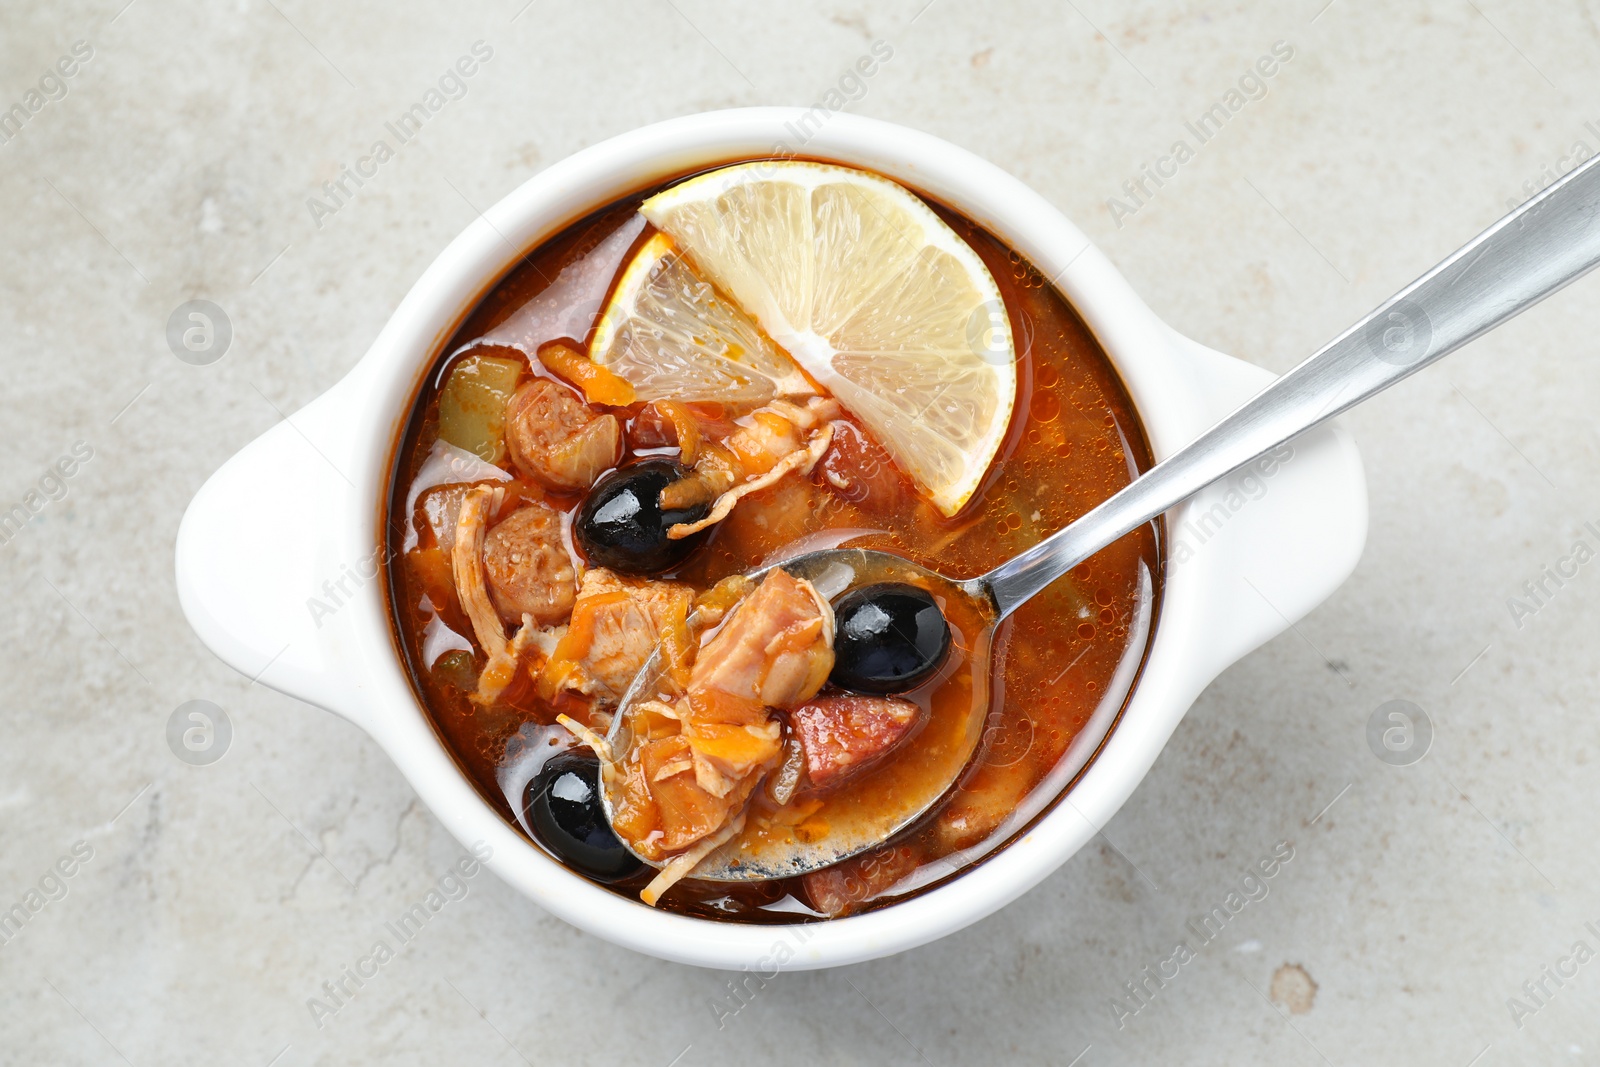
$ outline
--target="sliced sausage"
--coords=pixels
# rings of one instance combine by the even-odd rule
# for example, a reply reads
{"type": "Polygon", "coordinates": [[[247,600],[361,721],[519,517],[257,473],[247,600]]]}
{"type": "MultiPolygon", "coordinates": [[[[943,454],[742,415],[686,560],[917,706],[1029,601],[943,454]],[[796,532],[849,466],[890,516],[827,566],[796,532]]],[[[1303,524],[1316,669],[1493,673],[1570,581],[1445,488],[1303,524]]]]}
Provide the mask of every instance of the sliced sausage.
{"type": "Polygon", "coordinates": [[[847,694],[819,695],[788,712],[793,736],[798,740],[803,758],[802,792],[817,794],[831,791],[877,766],[910,737],[926,716],[920,705],[901,698],[847,694]]]}
{"type": "Polygon", "coordinates": [[[506,623],[518,623],[524,614],[531,615],[540,627],[565,622],[573,607],[576,587],[575,573],[561,536],[560,513],[546,504],[535,502],[525,505],[489,530],[484,543],[483,557],[490,594],[497,612],[506,623]]]}
{"type": "Polygon", "coordinates": [[[845,916],[871,902],[916,869],[922,858],[921,850],[912,844],[884,846],[823,869],[803,875],[802,884],[814,908],[831,918],[845,916]]]}
{"type": "Polygon", "coordinates": [[[547,379],[536,379],[519,388],[507,407],[505,435],[509,454],[517,469],[528,477],[551,488],[570,491],[588,489],[600,475],[619,461],[622,450],[622,426],[612,414],[599,414],[565,388],[547,379]]]}

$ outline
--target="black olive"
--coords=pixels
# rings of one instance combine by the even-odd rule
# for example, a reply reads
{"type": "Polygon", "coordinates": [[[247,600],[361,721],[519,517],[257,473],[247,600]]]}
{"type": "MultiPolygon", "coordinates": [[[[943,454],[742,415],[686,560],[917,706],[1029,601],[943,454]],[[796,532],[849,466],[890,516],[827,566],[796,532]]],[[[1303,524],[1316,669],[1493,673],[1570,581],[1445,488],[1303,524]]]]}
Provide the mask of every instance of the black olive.
{"type": "Polygon", "coordinates": [[[611,883],[626,880],[639,872],[644,865],[622,845],[606,819],[599,790],[599,762],[593,755],[571,750],[551,757],[528,784],[524,805],[527,820],[538,840],[570,868],[600,882],[611,883]]]}
{"type": "Polygon", "coordinates": [[[683,561],[707,536],[708,530],[677,540],[668,539],[667,530],[675,524],[696,522],[709,513],[709,503],[683,509],[663,510],[660,504],[661,489],[687,475],[686,467],[668,458],[646,458],[613,470],[595,482],[577,515],[574,531],[579,548],[590,563],[631,575],[654,575],[669,570],[683,561]]]}
{"type": "Polygon", "coordinates": [[[833,683],[845,689],[872,694],[886,694],[910,691],[939,669],[952,643],[949,627],[931,593],[906,583],[885,582],[860,587],[845,594],[834,605],[836,621],[835,663],[830,676],[833,683]]]}

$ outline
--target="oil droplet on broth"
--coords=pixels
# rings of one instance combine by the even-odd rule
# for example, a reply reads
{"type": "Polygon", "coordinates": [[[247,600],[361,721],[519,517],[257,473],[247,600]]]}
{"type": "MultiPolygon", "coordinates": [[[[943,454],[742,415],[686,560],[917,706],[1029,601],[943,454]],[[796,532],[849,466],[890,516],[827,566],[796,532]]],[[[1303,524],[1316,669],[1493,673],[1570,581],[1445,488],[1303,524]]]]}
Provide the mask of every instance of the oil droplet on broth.
{"type": "Polygon", "coordinates": [[[1051,423],[1059,416],[1061,408],[1060,399],[1052,392],[1035,392],[1030,405],[1030,413],[1033,419],[1041,423],[1051,423]]]}

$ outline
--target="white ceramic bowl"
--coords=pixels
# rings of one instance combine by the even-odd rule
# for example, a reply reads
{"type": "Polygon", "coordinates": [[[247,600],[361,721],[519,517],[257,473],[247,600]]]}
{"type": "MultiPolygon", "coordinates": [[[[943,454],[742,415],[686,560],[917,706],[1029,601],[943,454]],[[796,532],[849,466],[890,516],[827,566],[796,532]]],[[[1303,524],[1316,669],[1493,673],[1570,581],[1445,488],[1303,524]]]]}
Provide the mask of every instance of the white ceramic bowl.
{"type": "Polygon", "coordinates": [[[492,870],[539,905],[601,938],[665,959],[721,968],[823,968],[887,955],[936,939],[990,914],[1049,875],[1101,829],[1140,782],[1193,699],[1223,668],[1287,627],[1329,595],[1354,567],[1366,536],[1365,484],[1355,445],[1332,426],[1305,436],[1272,474],[1221,485],[1167,515],[1169,565],[1153,644],[1123,717],[1065,802],[988,860],[918,897],[858,916],[807,926],[755,926],[705,921],[658,911],[591,885],[536,849],[481,799],[441,745],[408,683],[386,613],[381,562],[382,520],[391,451],[420,377],[475,303],[521,254],[601,205],[685,171],[782,152],[867,167],[940,199],[994,232],[1056,282],[1108,352],[1132,395],[1159,460],[1270,381],[1271,374],[1200,346],[1160,322],[1095,246],[1043,198],[1000,169],[945,141],[892,124],[836,113],[800,144],[801,111],[764,108],[707,113],[645,127],[590,147],[532,177],[454,239],[417,281],[362,360],[326,393],[230,459],[199,491],[182,521],[176,551],[178,591],[189,622],[218,656],[248,677],[348,718],[378,741],[441,822],[463,845],[487,844],[492,870]],[[313,613],[312,597],[336,610],[313,613]]]}

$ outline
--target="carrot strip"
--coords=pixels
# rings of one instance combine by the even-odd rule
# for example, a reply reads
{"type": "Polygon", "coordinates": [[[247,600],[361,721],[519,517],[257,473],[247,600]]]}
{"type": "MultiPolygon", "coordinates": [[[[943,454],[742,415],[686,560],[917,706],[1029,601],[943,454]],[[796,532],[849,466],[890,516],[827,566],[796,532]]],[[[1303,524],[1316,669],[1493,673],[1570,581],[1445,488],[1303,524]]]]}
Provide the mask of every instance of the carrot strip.
{"type": "Polygon", "coordinates": [[[540,362],[550,371],[580,389],[589,403],[607,406],[624,407],[636,402],[636,392],[632,384],[570,346],[560,342],[553,342],[540,348],[538,354],[540,362]]]}
{"type": "Polygon", "coordinates": [[[699,423],[690,410],[683,402],[671,400],[656,401],[656,407],[673,425],[677,438],[681,461],[692,466],[698,455],[702,437],[699,423]]]}

